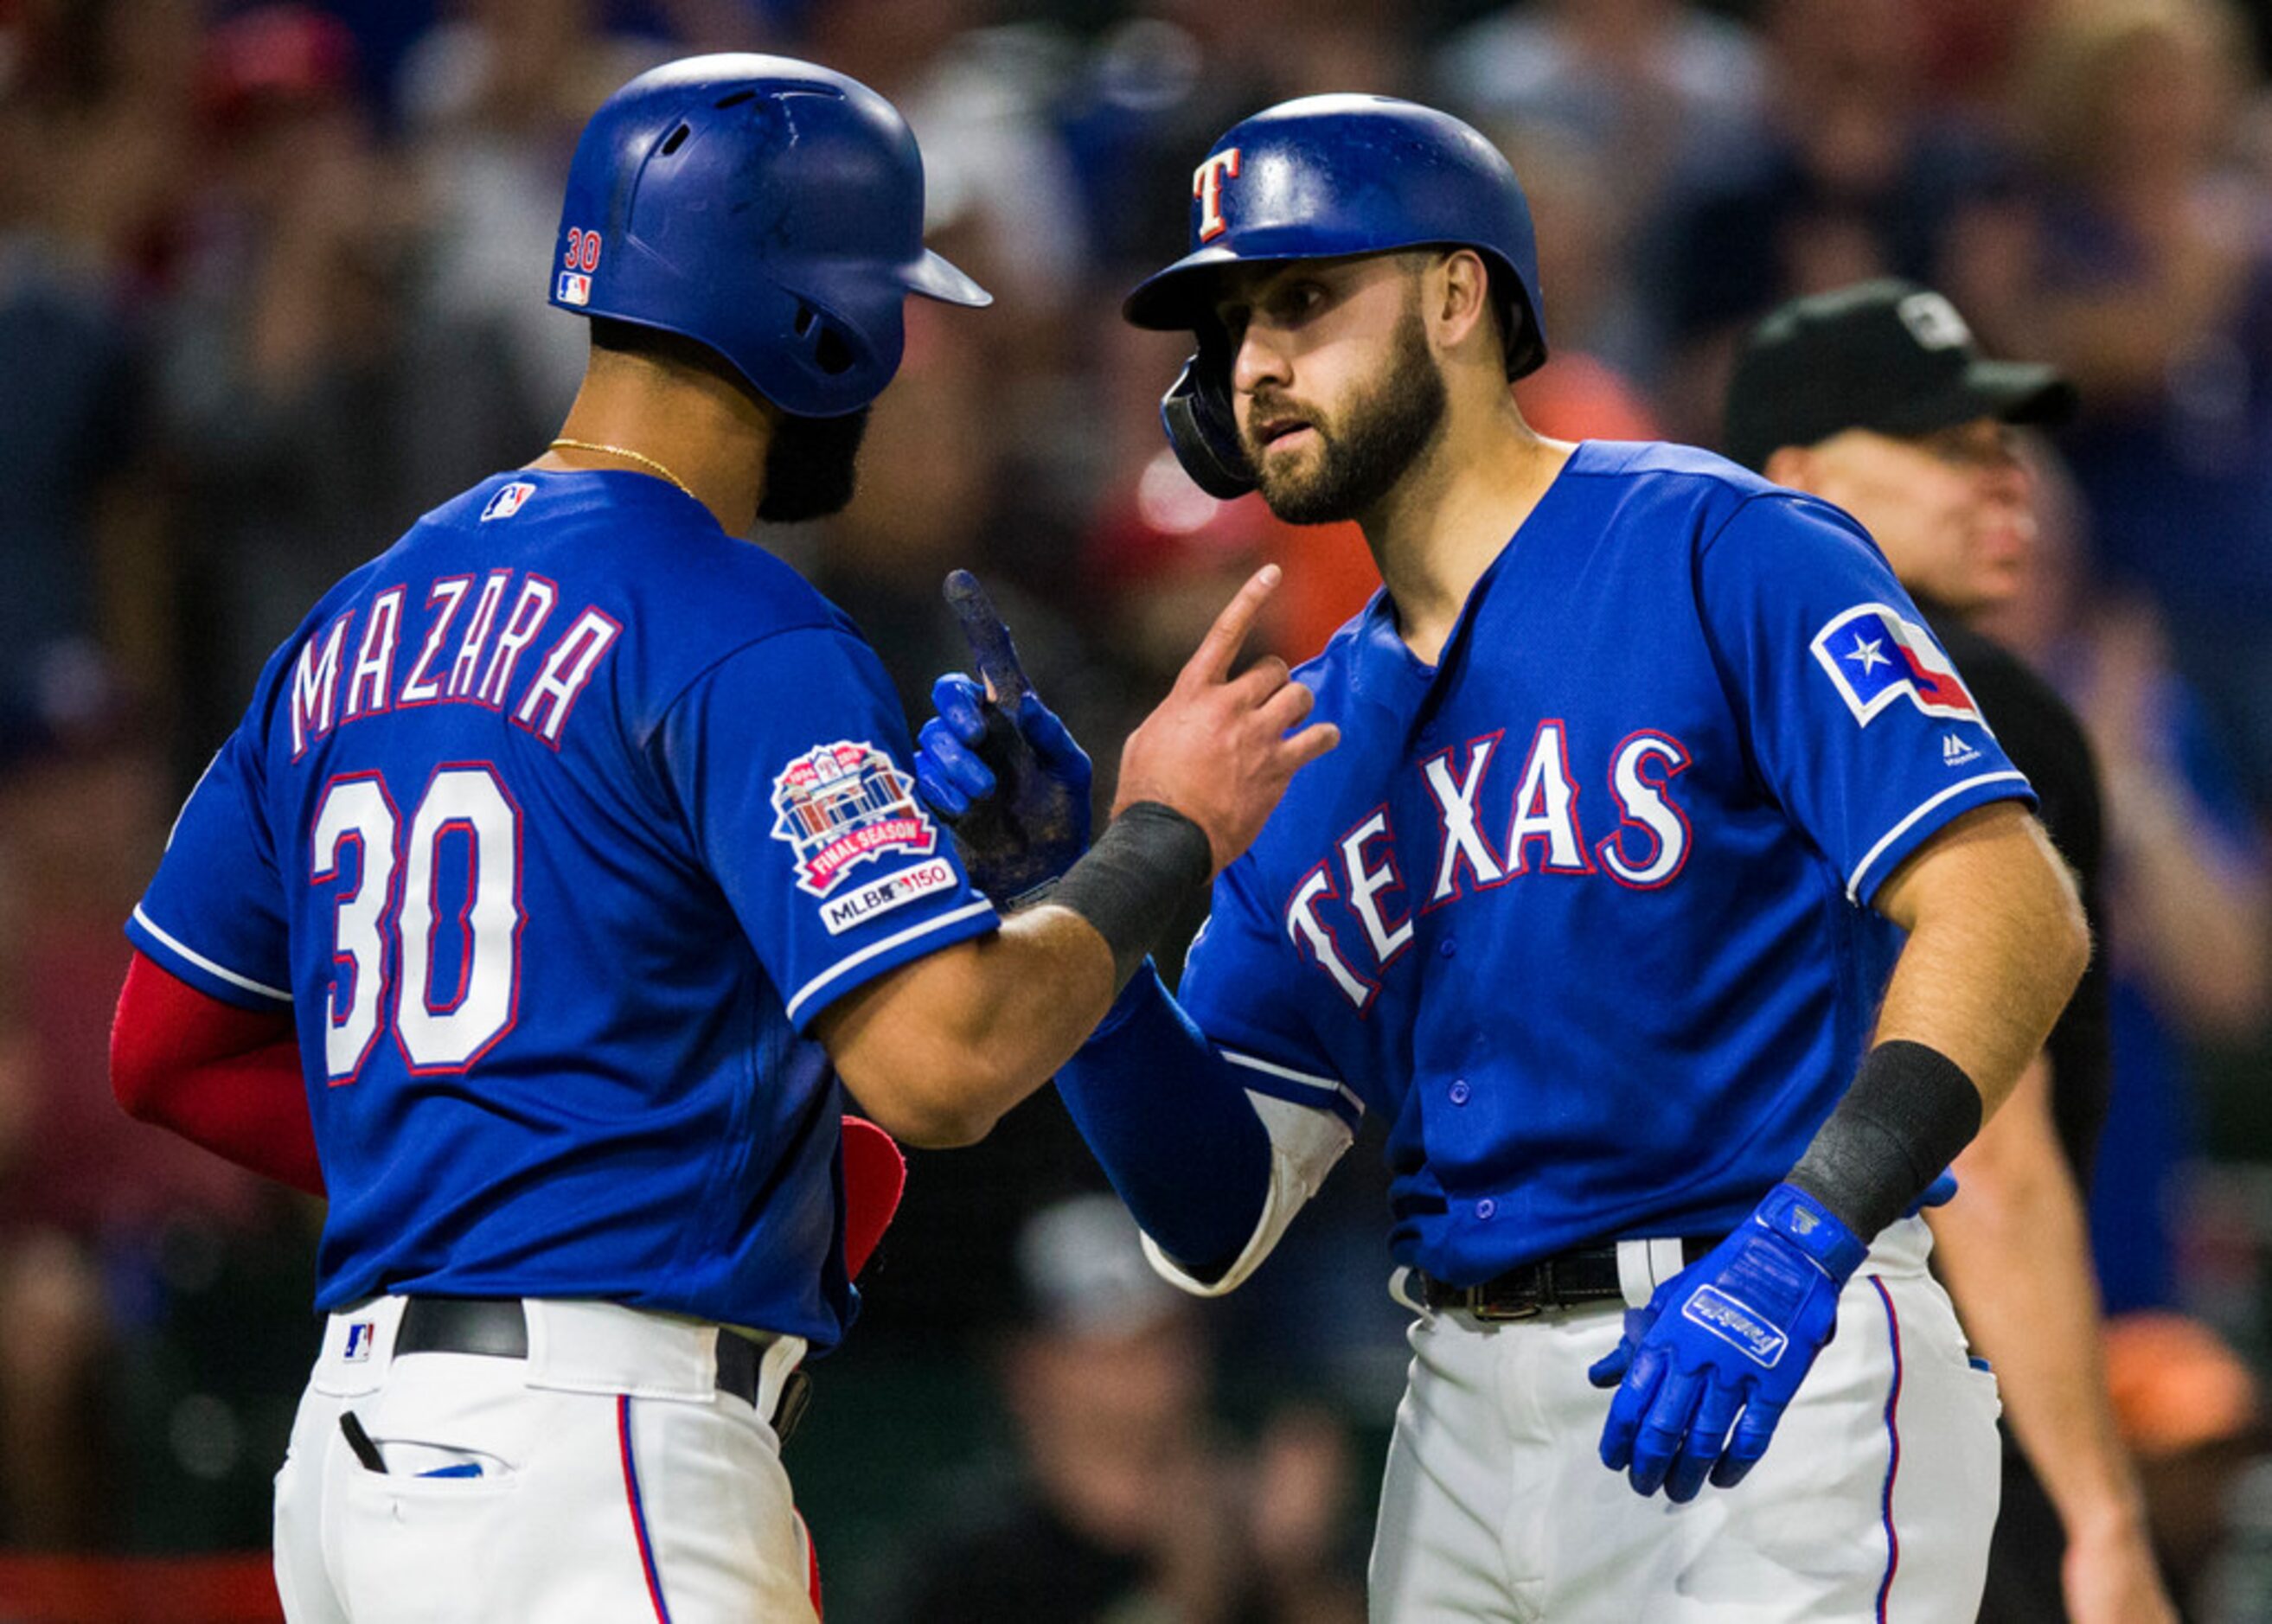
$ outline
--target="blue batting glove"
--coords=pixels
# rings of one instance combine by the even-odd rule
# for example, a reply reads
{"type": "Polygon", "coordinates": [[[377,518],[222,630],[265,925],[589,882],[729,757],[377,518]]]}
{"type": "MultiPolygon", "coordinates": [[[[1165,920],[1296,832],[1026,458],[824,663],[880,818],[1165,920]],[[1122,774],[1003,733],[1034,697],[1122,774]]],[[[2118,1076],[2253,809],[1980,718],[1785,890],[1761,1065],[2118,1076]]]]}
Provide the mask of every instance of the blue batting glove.
{"type": "Polygon", "coordinates": [[[944,819],[951,823],[966,816],[972,805],[993,795],[999,786],[996,775],[978,754],[987,739],[987,706],[983,691],[972,679],[957,672],[938,677],[931,690],[936,715],[917,732],[916,780],[923,799],[944,819]]]}
{"type": "Polygon", "coordinates": [[[1839,1292],[1866,1255],[1867,1246],[1815,1199],[1783,1183],[1771,1191],[1744,1225],[1702,1259],[1659,1287],[1646,1307],[1628,1312],[1619,1346],[1588,1372],[1596,1387],[1617,1387],[1599,1450],[1605,1467],[1626,1471],[1634,1491],[1647,1497],[1661,1486],[1676,1504],[1693,1500],[1707,1480],[1722,1488],[1735,1487],[1764,1455],[1783,1412],[1835,1330],[1839,1292]]]}
{"type": "Polygon", "coordinates": [[[919,793],[949,826],[973,883],[998,903],[1011,903],[1048,886],[1087,850],[1091,823],[1091,763],[1060,719],[1033,693],[1004,624],[975,579],[960,570],[950,576],[946,592],[970,643],[981,681],[956,673],[939,677],[931,692],[938,715],[919,730],[916,774],[919,793]]]}

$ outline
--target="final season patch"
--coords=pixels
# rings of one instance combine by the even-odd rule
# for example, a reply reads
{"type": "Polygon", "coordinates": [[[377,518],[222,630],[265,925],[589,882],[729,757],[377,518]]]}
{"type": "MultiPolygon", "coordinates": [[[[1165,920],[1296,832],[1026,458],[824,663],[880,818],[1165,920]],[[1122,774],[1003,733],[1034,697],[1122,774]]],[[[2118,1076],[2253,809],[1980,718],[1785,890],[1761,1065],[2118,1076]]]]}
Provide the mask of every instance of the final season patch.
{"type": "Polygon", "coordinates": [[[776,778],[771,800],[777,815],[772,833],[796,851],[798,888],[817,898],[827,898],[856,865],[897,851],[928,857],[938,844],[935,825],[913,798],[912,779],[897,770],[888,755],[866,741],[838,741],[795,757],[776,778]]]}
{"type": "Polygon", "coordinates": [[[1850,608],[1831,620],[1812,639],[1811,650],[1858,723],[1865,724],[1902,696],[1928,715],[1980,721],[1980,712],[1954,667],[1928,629],[1881,604],[1870,603],[1850,608]]]}

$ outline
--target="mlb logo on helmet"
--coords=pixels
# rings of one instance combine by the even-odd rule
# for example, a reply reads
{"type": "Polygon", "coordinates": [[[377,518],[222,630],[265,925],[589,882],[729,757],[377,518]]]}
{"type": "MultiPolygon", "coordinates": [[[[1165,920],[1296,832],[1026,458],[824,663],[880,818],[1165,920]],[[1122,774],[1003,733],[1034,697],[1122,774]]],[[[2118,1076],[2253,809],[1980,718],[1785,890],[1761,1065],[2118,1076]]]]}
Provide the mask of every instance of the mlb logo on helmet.
{"type": "Polygon", "coordinates": [[[1864,725],[1902,696],[1928,715],[1980,721],[1977,707],[1930,632],[1883,604],[1859,605],[1835,616],[1812,639],[1812,652],[1857,722],[1864,725]]]}
{"type": "Polygon", "coordinates": [[[562,303],[579,306],[588,305],[590,297],[591,278],[587,274],[563,271],[558,277],[557,296],[562,303]]]}
{"type": "Polygon", "coordinates": [[[777,775],[771,801],[777,814],[773,836],[791,845],[798,857],[798,888],[817,898],[828,898],[853,868],[895,850],[927,857],[936,846],[936,831],[927,813],[914,801],[911,778],[896,769],[889,756],[866,741],[841,741],[812,749],[793,760],[777,775]]]}
{"type": "Polygon", "coordinates": [[[518,512],[535,490],[534,484],[526,481],[515,481],[502,488],[494,494],[479,517],[482,522],[510,518],[518,512]]]}

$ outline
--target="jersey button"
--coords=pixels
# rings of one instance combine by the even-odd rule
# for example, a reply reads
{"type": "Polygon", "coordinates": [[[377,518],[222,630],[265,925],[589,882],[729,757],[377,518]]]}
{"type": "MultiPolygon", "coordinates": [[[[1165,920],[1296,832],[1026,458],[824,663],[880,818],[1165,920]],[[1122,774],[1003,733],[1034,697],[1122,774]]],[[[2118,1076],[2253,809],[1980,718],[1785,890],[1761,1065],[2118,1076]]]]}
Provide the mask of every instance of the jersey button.
{"type": "Polygon", "coordinates": [[[1448,1091],[1448,1096],[1452,1104],[1455,1106],[1464,1106],[1472,1095],[1470,1086],[1465,1079],[1454,1081],[1448,1091]]]}
{"type": "Polygon", "coordinates": [[[1440,957],[1447,959],[1455,956],[1457,950],[1456,938],[1447,936],[1439,943],[1439,951],[1440,957]]]}
{"type": "Polygon", "coordinates": [[[1496,1202],[1493,1198],[1486,1197],[1477,1201],[1475,1204],[1474,1211],[1477,1219],[1489,1220],[1494,1217],[1496,1211],[1496,1202]]]}

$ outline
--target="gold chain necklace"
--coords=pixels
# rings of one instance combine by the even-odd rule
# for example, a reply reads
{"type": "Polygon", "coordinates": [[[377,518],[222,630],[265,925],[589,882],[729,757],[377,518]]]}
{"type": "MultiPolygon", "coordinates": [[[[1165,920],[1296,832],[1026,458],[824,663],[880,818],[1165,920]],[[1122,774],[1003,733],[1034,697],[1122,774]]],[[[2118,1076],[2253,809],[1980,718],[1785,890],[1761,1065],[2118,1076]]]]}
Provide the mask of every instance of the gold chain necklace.
{"type": "Polygon", "coordinates": [[[550,442],[547,450],[571,449],[614,456],[639,464],[665,480],[690,497],[699,500],[687,484],[660,462],[639,452],[625,447],[563,436],[550,442]]]}

